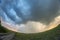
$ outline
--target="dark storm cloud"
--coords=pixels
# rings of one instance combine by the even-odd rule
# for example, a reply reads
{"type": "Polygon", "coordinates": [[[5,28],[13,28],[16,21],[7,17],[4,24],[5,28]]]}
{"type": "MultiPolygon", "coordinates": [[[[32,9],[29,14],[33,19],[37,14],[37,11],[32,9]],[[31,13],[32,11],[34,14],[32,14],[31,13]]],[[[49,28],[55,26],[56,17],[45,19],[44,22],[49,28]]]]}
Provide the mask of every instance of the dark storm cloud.
{"type": "Polygon", "coordinates": [[[59,1],[57,0],[44,0],[46,1],[42,0],[38,0],[40,1],[36,3],[38,4],[35,3],[35,5],[33,5],[32,9],[32,13],[34,17],[33,20],[43,22],[44,23],[48,23],[46,24],[50,23],[53,19],[54,20],[55,17],[59,15],[58,10],[59,12],[59,1]]]}
{"type": "MultiPolygon", "coordinates": [[[[55,17],[59,15],[58,10],[59,12],[59,0],[31,0],[33,1],[29,0],[7,0],[9,1],[5,0],[0,6],[5,13],[9,18],[17,23],[25,22],[30,21],[37,21],[47,24],[51,22],[53,20],[54,20],[55,17]]],[[[3,14],[2,13],[2,15],[3,15],[3,14]]],[[[7,17],[7,19],[8,19],[8,18],[7,17]]]]}

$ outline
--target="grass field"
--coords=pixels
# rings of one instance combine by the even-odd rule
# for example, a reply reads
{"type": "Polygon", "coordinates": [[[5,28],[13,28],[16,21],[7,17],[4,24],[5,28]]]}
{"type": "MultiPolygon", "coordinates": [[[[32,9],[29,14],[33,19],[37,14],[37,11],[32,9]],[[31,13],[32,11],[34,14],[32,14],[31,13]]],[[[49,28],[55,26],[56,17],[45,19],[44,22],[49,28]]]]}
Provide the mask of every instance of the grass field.
{"type": "MultiPolygon", "coordinates": [[[[45,32],[34,34],[27,34],[19,33],[15,33],[15,36],[14,40],[60,40],[60,25],[57,25],[59,26],[51,30],[45,32]]],[[[0,33],[3,33],[12,32],[4,28],[0,25],[0,33]]]]}

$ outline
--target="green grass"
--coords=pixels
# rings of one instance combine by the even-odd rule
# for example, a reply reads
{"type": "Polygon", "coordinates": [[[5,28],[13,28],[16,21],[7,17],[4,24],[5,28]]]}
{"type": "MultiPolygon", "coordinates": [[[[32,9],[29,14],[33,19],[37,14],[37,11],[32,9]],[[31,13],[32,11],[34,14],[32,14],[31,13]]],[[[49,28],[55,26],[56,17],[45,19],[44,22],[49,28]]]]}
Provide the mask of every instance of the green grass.
{"type": "MultiPolygon", "coordinates": [[[[33,34],[27,34],[19,33],[15,33],[16,35],[15,36],[15,40],[58,40],[58,37],[60,37],[60,25],[57,25],[59,26],[51,30],[45,32],[33,34]]],[[[8,30],[1,27],[1,24],[0,26],[0,30],[1,28],[0,33],[1,31],[2,30],[4,34],[5,31],[5,33],[8,32],[9,32],[9,30],[7,31],[8,30]],[[3,30],[1,29],[5,29],[3,30]]]]}

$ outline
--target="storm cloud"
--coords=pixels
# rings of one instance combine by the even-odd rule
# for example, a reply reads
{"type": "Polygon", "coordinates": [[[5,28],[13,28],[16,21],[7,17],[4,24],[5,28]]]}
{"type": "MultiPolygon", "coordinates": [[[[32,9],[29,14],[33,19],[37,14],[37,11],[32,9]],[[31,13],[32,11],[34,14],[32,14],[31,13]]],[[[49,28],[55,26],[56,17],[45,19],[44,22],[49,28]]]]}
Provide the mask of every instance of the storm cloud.
{"type": "MultiPolygon", "coordinates": [[[[0,2],[0,8],[4,11],[8,18],[4,17],[4,19],[5,21],[8,21],[6,20],[5,19],[6,19],[10,18],[11,20],[12,21],[13,21],[17,24],[24,23],[28,21],[36,21],[40,22],[44,24],[49,24],[52,20],[53,22],[54,18],[60,15],[60,13],[57,12],[60,11],[59,8],[60,10],[59,6],[60,8],[59,4],[60,6],[59,1],[60,0],[31,0],[33,1],[29,0],[7,0],[9,1],[5,0],[4,1],[2,0],[0,2]]],[[[0,13],[1,14],[3,15],[5,13],[0,13]]]]}

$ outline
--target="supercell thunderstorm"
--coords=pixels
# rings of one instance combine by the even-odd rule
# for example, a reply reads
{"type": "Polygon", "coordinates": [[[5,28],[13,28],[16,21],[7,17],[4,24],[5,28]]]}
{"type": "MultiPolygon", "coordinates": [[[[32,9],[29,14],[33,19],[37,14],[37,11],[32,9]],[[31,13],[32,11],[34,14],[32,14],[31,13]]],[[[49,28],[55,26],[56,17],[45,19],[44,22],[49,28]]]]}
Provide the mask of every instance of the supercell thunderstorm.
{"type": "Polygon", "coordinates": [[[31,0],[33,1],[29,0],[1,0],[0,3],[0,17],[2,18],[1,21],[2,25],[7,28],[11,30],[20,32],[25,33],[35,33],[44,31],[45,29],[48,30],[46,28],[50,29],[53,28],[53,27],[58,25],[59,23],[60,25],[60,1],[58,0],[31,0]]]}

